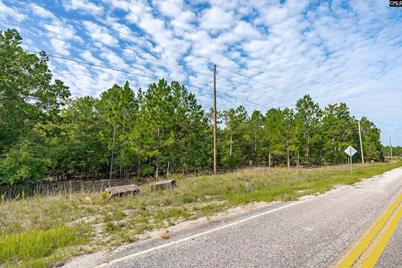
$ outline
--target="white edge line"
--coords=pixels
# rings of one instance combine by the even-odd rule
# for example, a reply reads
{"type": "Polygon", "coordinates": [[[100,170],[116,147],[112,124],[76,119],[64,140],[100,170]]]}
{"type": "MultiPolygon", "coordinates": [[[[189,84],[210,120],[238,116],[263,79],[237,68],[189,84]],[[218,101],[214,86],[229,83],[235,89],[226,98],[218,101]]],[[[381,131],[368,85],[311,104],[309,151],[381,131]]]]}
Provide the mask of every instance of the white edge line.
{"type": "Polygon", "coordinates": [[[100,267],[105,267],[108,265],[115,264],[131,258],[137,257],[148,253],[157,250],[171,246],[177,244],[208,234],[227,228],[240,224],[259,217],[270,214],[283,209],[302,203],[304,201],[296,201],[296,202],[271,210],[255,215],[249,217],[241,220],[224,225],[190,236],[174,241],[151,248],[142,251],[127,255],[123,257],[111,260],[110,262],[104,263],[95,267],[102,268],[100,267]]]}
{"type": "MultiPolygon", "coordinates": [[[[165,248],[183,242],[205,235],[227,228],[240,224],[259,217],[270,214],[295,205],[303,203],[313,199],[309,198],[311,199],[300,200],[293,203],[282,206],[278,208],[274,209],[255,215],[251,216],[247,218],[221,226],[199,233],[194,235],[164,244],[151,248],[142,251],[127,255],[123,257],[111,260],[110,262],[104,263],[94,267],[98,268],[105,267],[109,265],[121,262],[128,259],[143,255],[156,250],[165,248]]],[[[393,171],[398,169],[402,169],[402,167],[394,169],[387,171],[388,172],[393,171]]],[[[329,193],[329,191],[325,193],[329,193]]]]}

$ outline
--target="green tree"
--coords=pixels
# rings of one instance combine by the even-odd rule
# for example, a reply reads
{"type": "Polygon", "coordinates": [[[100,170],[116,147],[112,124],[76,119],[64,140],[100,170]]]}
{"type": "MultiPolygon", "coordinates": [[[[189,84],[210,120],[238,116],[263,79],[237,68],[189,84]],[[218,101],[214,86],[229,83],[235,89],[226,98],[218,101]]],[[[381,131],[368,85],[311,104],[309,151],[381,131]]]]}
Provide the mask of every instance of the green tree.
{"type": "Polygon", "coordinates": [[[43,180],[46,176],[51,160],[44,154],[43,149],[38,141],[33,137],[29,137],[19,142],[8,151],[0,162],[0,184],[32,183],[43,180]]]}
{"type": "Polygon", "coordinates": [[[233,168],[237,167],[242,164],[245,164],[247,157],[248,156],[244,153],[250,149],[245,147],[251,145],[246,143],[245,138],[245,134],[247,127],[247,123],[248,117],[247,112],[243,106],[239,106],[239,107],[235,109],[231,109],[222,112],[222,116],[225,127],[222,133],[223,139],[220,143],[223,151],[221,152],[222,156],[222,160],[224,167],[229,168],[233,168]]]}
{"type": "Polygon", "coordinates": [[[262,165],[264,158],[264,151],[262,147],[263,146],[264,134],[263,130],[264,128],[264,115],[259,111],[257,110],[252,113],[247,123],[246,137],[245,138],[250,144],[251,151],[248,154],[248,160],[252,161],[254,165],[262,165]]]}
{"type": "Polygon", "coordinates": [[[363,139],[364,155],[366,160],[380,161],[384,161],[383,147],[380,140],[381,130],[376,127],[374,123],[370,121],[365,117],[361,119],[362,141],[363,139]]]}
{"type": "Polygon", "coordinates": [[[210,134],[208,126],[208,119],[205,115],[202,109],[202,106],[197,103],[195,95],[188,92],[184,86],[177,82],[172,82],[170,86],[172,91],[173,98],[172,99],[174,109],[173,118],[173,132],[175,139],[169,151],[168,161],[170,169],[181,168],[185,171],[190,171],[204,167],[211,163],[212,152],[212,148],[210,140],[210,134]],[[170,167],[170,163],[175,166],[170,167]]]}
{"type": "Polygon", "coordinates": [[[128,148],[128,136],[135,124],[138,116],[139,105],[134,93],[127,82],[123,87],[116,85],[101,94],[99,101],[97,103],[97,109],[99,112],[99,118],[102,125],[100,129],[100,135],[102,142],[109,152],[108,162],[110,168],[109,177],[111,179],[116,170],[113,169],[116,164],[118,168],[120,177],[122,176],[122,168],[125,174],[127,167],[134,161],[136,156],[132,154],[134,152],[128,148]]]}
{"type": "Polygon", "coordinates": [[[4,32],[0,31],[0,154],[3,153],[22,138],[30,133],[36,123],[40,122],[57,121],[60,108],[64,105],[70,94],[67,87],[59,80],[52,81],[52,74],[48,67],[48,58],[44,52],[41,52],[39,56],[27,52],[21,46],[21,42],[22,38],[16,30],[9,29],[4,32]]]}
{"type": "Polygon", "coordinates": [[[294,152],[296,148],[295,147],[296,142],[294,122],[294,114],[292,110],[287,108],[283,110],[274,108],[268,111],[265,116],[265,126],[264,130],[268,145],[267,150],[267,154],[272,156],[276,163],[286,163],[290,167],[291,156],[294,152]]]}
{"type": "Polygon", "coordinates": [[[308,95],[307,95],[297,101],[296,106],[295,123],[297,139],[298,144],[297,147],[298,154],[300,154],[302,161],[308,164],[317,164],[321,163],[322,154],[321,147],[322,149],[321,142],[322,142],[320,132],[322,115],[322,111],[317,103],[313,102],[312,98],[308,95]]]}
{"type": "Polygon", "coordinates": [[[348,107],[344,102],[339,104],[329,105],[325,108],[324,112],[323,121],[323,130],[324,158],[327,163],[337,164],[341,162],[344,162],[347,158],[346,154],[343,151],[350,145],[357,146],[353,139],[354,130],[356,129],[355,124],[356,124],[355,120],[351,116],[348,107]]]}
{"type": "Polygon", "coordinates": [[[37,129],[41,132],[41,137],[46,137],[46,145],[52,161],[51,172],[56,178],[91,177],[95,177],[105,173],[107,164],[107,150],[101,141],[100,130],[102,127],[97,109],[97,100],[92,97],[82,97],[70,102],[69,106],[61,112],[61,124],[57,124],[49,123],[45,125],[39,125],[37,129]]]}

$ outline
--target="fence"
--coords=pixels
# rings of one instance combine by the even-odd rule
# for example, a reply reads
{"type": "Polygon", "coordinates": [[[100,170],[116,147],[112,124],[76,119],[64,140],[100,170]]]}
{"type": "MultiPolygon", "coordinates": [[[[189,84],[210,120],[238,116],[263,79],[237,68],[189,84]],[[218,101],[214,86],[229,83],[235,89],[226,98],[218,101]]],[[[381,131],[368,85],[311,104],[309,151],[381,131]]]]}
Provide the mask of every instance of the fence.
{"type": "Polygon", "coordinates": [[[0,197],[5,200],[15,199],[38,195],[50,195],[67,193],[80,192],[97,192],[102,191],[106,188],[112,186],[119,186],[129,184],[133,182],[132,180],[128,179],[114,179],[110,180],[77,180],[59,181],[45,182],[34,184],[27,184],[5,185],[0,185],[0,197]]]}

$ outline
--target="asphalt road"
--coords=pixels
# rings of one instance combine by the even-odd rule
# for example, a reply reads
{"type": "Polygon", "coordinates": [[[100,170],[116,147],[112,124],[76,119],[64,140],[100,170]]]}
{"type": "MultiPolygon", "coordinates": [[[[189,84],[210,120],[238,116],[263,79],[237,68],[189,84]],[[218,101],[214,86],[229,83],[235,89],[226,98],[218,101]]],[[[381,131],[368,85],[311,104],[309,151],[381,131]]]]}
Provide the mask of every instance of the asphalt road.
{"type": "MultiPolygon", "coordinates": [[[[275,203],[260,209],[221,221],[213,222],[200,227],[173,234],[170,240],[153,239],[134,244],[114,252],[103,266],[110,267],[326,267],[333,266],[345,253],[365,232],[382,213],[392,200],[402,193],[402,169],[397,169],[352,186],[342,186],[325,194],[313,197],[296,202],[280,203],[275,203]]],[[[402,227],[400,223],[398,228],[376,266],[378,267],[402,267],[402,227]]]]}
{"type": "Polygon", "coordinates": [[[400,222],[396,231],[393,235],[388,245],[377,264],[378,268],[398,267],[402,267],[402,222],[400,222]]]}

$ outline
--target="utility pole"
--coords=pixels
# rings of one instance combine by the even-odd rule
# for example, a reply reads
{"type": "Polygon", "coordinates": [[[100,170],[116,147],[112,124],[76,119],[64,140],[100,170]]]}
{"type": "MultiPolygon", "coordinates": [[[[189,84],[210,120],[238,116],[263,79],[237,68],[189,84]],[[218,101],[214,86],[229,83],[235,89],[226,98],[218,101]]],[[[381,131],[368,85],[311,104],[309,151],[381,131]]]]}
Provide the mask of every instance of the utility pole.
{"type": "Polygon", "coordinates": [[[364,164],[365,163],[364,158],[363,144],[362,142],[361,127],[360,120],[358,120],[359,137],[360,142],[361,158],[362,164],[364,164]]]}
{"type": "Polygon", "coordinates": [[[213,70],[214,96],[213,119],[214,123],[213,130],[213,140],[214,146],[213,165],[213,174],[216,175],[217,173],[217,113],[216,94],[216,64],[214,64],[213,70]]]}
{"type": "Polygon", "coordinates": [[[390,151],[390,159],[392,160],[393,157],[392,146],[391,136],[389,136],[390,151]]]}

